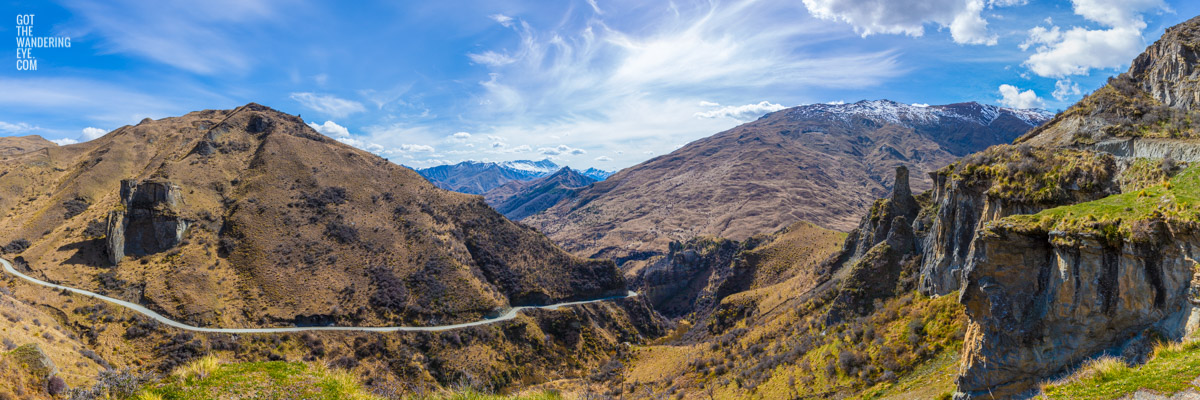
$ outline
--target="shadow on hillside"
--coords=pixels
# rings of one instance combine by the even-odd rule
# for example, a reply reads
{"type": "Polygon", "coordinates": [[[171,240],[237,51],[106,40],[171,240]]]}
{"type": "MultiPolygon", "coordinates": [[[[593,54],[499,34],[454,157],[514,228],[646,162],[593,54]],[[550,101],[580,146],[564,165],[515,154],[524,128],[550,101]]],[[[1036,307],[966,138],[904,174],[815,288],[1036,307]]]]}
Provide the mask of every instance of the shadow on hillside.
{"type": "Polygon", "coordinates": [[[58,251],[63,252],[72,250],[76,250],[73,255],[63,262],[63,263],[99,267],[103,267],[108,265],[104,256],[104,239],[99,238],[76,242],[64,245],[58,248],[58,251]]]}

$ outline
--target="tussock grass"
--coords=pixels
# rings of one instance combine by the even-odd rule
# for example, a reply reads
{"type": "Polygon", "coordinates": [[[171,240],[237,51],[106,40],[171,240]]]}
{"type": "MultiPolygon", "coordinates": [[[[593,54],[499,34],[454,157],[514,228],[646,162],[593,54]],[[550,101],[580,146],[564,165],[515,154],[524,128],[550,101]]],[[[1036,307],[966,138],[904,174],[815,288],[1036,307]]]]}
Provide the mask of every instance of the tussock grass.
{"type": "MultiPolygon", "coordinates": [[[[335,400],[385,400],[364,387],[358,377],[349,371],[329,368],[323,365],[300,362],[272,361],[268,362],[221,363],[217,358],[208,356],[176,369],[168,379],[143,389],[134,399],[141,400],[196,400],[220,398],[289,399],[293,398],[335,400]]],[[[401,396],[402,400],[562,400],[561,395],[552,391],[536,392],[512,396],[487,394],[468,389],[438,391],[433,394],[401,396]]]]}
{"type": "Polygon", "coordinates": [[[1060,380],[1043,383],[1041,387],[1045,397],[1051,399],[1117,399],[1131,394],[1140,389],[1148,389],[1168,396],[1192,387],[1190,383],[1200,375],[1200,342],[1193,340],[1183,342],[1161,343],[1157,345],[1150,360],[1144,365],[1129,368],[1122,360],[1112,357],[1102,357],[1088,361],[1074,373],[1060,380]]]}
{"type": "Polygon", "coordinates": [[[172,375],[184,380],[193,379],[203,379],[207,377],[218,369],[220,365],[220,361],[216,356],[209,355],[196,360],[188,364],[173,371],[172,375]]]}

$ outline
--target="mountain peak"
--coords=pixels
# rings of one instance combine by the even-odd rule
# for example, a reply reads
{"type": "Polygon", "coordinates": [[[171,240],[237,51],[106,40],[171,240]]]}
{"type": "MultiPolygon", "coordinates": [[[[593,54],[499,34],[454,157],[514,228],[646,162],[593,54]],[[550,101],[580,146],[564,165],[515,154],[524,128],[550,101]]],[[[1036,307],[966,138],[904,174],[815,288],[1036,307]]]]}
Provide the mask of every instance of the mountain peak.
{"type": "Polygon", "coordinates": [[[823,103],[799,106],[769,114],[786,115],[795,120],[830,117],[846,122],[854,118],[864,118],[896,124],[917,124],[928,125],[937,124],[946,119],[954,119],[972,122],[986,127],[1003,116],[1011,116],[1030,126],[1036,126],[1050,119],[1054,115],[1043,110],[1035,109],[1016,109],[984,104],[976,102],[955,103],[944,105],[927,105],[907,104],[885,99],[879,99],[837,104],[823,103]]]}
{"type": "Polygon", "coordinates": [[[1128,74],[1140,83],[1143,89],[1167,106],[1181,108],[1192,108],[1200,104],[1200,69],[1195,68],[1200,57],[1200,17],[1196,17],[1167,29],[1165,34],[1132,62],[1128,74]]]}

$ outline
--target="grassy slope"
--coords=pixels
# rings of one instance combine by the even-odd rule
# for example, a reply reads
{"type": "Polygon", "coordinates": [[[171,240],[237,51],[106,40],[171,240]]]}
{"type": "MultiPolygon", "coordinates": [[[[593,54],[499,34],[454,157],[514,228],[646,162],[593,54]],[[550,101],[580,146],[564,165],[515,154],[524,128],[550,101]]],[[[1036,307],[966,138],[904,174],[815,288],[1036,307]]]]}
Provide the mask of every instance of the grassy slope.
{"type": "Polygon", "coordinates": [[[914,398],[929,397],[953,390],[954,367],[961,344],[965,316],[954,295],[930,298],[912,294],[884,302],[878,311],[865,318],[827,327],[820,325],[820,312],[793,310],[762,321],[743,321],[727,333],[704,343],[685,345],[664,345],[637,347],[623,375],[624,383],[638,390],[659,390],[676,387],[690,398],[706,398],[710,393],[717,398],[771,399],[776,398],[821,398],[831,396],[859,396],[863,398],[914,398]],[[884,379],[887,370],[894,370],[895,378],[884,379]]]}
{"type": "MultiPolygon", "coordinates": [[[[194,399],[198,400],[215,398],[230,399],[250,398],[259,399],[328,399],[332,400],[351,399],[372,400],[385,398],[367,391],[354,375],[342,370],[335,370],[308,363],[276,361],[264,362],[222,363],[213,357],[206,357],[176,370],[167,378],[142,390],[136,398],[142,400],[194,399]]],[[[448,391],[427,395],[399,397],[416,400],[499,400],[503,399],[540,400],[550,400],[561,399],[555,392],[543,392],[511,396],[491,395],[468,391],[448,391]]]]}
{"type": "Polygon", "coordinates": [[[1200,165],[1185,168],[1168,181],[1152,185],[1144,185],[1142,189],[1107,197],[1099,200],[1049,209],[1036,214],[1013,216],[998,222],[1003,225],[1021,230],[1064,231],[1072,232],[1089,231],[1100,234],[1107,238],[1128,237],[1132,235],[1130,222],[1160,217],[1175,221],[1196,221],[1200,211],[1200,165]]]}
{"type": "Polygon", "coordinates": [[[1171,395],[1189,389],[1198,389],[1191,383],[1200,375],[1200,342],[1192,341],[1184,343],[1164,344],[1157,348],[1152,359],[1145,364],[1137,367],[1130,367],[1111,358],[1090,362],[1070,377],[1058,382],[1052,382],[1043,386],[1045,397],[1052,399],[1071,399],[1075,400],[1100,399],[1114,399],[1129,395],[1141,389],[1150,390],[1165,395],[1171,395]]]}

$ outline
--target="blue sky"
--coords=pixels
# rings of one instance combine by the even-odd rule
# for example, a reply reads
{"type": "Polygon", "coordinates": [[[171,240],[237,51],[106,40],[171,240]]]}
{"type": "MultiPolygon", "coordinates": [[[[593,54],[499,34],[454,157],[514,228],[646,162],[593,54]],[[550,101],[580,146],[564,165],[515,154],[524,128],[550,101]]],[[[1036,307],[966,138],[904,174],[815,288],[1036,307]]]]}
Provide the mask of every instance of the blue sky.
{"type": "Polygon", "coordinates": [[[813,103],[885,98],[907,103],[941,104],[966,101],[1057,110],[1068,106],[1118,72],[1170,26],[1200,14],[1200,2],[1176,0],[1082,0],[1060,1],[980,0],[626,1],[444,1],[316,2],[281,0],[118,1],[7,2],[0,36],[16,37],[16,15],[33,14],[33,36],[70,36],[71,48],[33,49],[37,71],[17,71],[15,47],[0,75],[0,135],[36,134],[65,143],[83,141],[123,125],[204,109],[229,109],[253,101],[302,117],[322,132],[405,165],[422,167],[470,159],[491,161],[552,158],[561,164],[616,170],[781,108],[813,103]]]}

